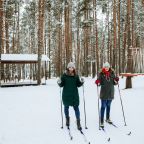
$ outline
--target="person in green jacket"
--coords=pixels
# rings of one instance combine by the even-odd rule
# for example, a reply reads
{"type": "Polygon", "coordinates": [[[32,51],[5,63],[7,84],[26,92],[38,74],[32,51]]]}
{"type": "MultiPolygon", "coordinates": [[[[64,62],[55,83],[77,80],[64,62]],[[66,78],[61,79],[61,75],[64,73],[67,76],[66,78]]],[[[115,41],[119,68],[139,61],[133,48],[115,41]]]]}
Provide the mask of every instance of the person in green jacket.
{"type": "Polygon", "coordinates": [[[107,62],[103,64],[103,67],[100,73],[99,74],[98,79],[94,82],[98,85],[96,86],[101,86],[100,95],[101,102],[100,119],[100,127],[104,127],[104,118],[105,108],[106,110],[106,122],[110,123],[111,125],[112,123],[112,122],[110,118],[110,115],[111,103],[114,98],[114,85],[116,85],[118,83],[119,79],[120,78],[116,77],[114,70],[111,68],[109,63],[107,62]]]}
{"type": "Polygon", "coordinates": [[[84,80],[85,79],[81,78],[81,81],[78,75],[76,73],[75,66],[73,62],[69,62],[71,63],[68,63],[66,71],[57,82],[60,87],[63,87],[62,95],[62,99],[64,106],[64,111],[66,119],[66,126],[68,126],[69,128],[70,123],[69,110],[69,106],[72,106],[74,109],[77,122],[77,127],[79,130],[83,128],[81,128],[80,119],[79,102],[79,98],[78,87],[82,86],[84,82],[84,80]]]}

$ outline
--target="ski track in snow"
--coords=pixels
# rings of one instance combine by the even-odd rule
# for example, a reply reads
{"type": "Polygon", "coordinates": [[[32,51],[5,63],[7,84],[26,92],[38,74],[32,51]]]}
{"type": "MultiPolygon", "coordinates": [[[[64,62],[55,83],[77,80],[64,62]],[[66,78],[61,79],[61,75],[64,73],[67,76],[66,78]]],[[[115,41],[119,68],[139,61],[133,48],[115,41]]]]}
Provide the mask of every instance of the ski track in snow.
{"type": "MultiPolygon", "coordinates": [[[[60,89],[57,85],[57,80],[58,79],[54,78],[47,81],[47,85],[39,86],[34,86],[7,88],[0,88],[0,144],[85,144],[83,136],[79,132],[76,127],[76,123],[75,116],[73,108],[70,107],[70,123],[71,133],[73,137],[73,140],[70,140],[67,129],[65,125],[65,118],[63,114],[64,122],[64,129],[61,129],[61,116],[60,93],[60,89]]],[[[84,91],[86,106],[87,125],[88,129],[85,129],[85,125],[83,99],[83,89],[79,87],[80,101],[81,123],[83,131],[86,136],[87,140],[92,144],[104,144],[108,143],[113,144],[144,144],[143,134],[143,130],[144,126],[143,124],[144,120],[143,108],[144,110],[144,77],[139,76],[132,79],[133,84],[133,88],[125,90],[125,78],[120,79],[120,90],[122,97],[123,103],[127,126],[124,126],[124,122],[122,112],[119,95],[118,86],[115,86],[115,98],[112,103],[111,112],[111,118],[114,123],[118,128],[113,127],[106,123],[105,124],[105,128],[106,132],[100,131],[98,125],[98,104],[97,89],[94,83],[96,79],[89,78],[85,78],[84,91]],[[131,131],[131,136],[126,135],[131,131]],[[110,142],[106,141],[110,136],[110,142]]]]}

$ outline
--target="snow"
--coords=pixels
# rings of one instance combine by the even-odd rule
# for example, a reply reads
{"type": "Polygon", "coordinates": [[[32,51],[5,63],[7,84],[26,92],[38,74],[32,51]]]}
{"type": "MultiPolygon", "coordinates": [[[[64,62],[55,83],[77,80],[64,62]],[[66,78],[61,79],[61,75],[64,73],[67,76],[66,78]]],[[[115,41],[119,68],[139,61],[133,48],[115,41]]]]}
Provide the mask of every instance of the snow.
{"type": "MultiPolygon", "coordinates": [[[[38,59],[38,55],[36,54],[1,54],[1,60],[4,61],[37,61],[38,59]]],[[[42,55],[42,61],[50,61],[50,60],[46,55],[42,55]]]]}
{"type": "MultiPolygon", "coordinates": [[[[75,117],[74,112],[72,108],[70,108],[71,128],[71,132],[74,138],[71,142],[67,130],[65,127],[65,118],[64,121],[64,129],[61,129],[61,118],[60,95],[60,88],[56,85],[57,78],[53,78],[47,81],[47,85],[35,86],[29,86],[9,88],[0,88],[0,144],[86,144],[83,137],[76,128],[75,117]]],[[[94,83],[95,79],[89,78],[85,78],[84,93],[86,105],[86,116],[88,130],[84,129],[85,123],[84,115],[83,98],[83,87],[79,88],[80,100],[81,123],[85,134],[88,140],[93,144],[103,144],[107,143],[114,144],[144,144],[143,134],[144,124],[143,126],[144,118],[143,112],[144,106],[144,99],[143,92],[144,86],[143,84],[144,80],[143,76],[132,77],[133,85],[133,89],[125,89],[125,78],[120,79],[120,90],[122,98],[126,120],[127,126],[124,126],[124,122],[122,112],[119,95],[118,86],[115,86],[115,98],[112,103],[111,118],[118,127],[118,128],[105,124],[106,133],[98,129],[98,105],[97,88],[94,83]],[[125,135],[131,131],[132,132],[131,136],[125,135]],[[110,136],[110,142],[107,142],[107,140],[110,136]]]]}

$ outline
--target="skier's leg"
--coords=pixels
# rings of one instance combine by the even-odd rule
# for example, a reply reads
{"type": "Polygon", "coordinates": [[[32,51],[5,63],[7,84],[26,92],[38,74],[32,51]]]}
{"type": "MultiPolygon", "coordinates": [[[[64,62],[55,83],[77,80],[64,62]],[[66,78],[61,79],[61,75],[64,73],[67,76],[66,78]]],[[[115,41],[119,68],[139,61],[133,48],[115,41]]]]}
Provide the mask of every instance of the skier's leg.
{"type": "Polygon", "coordinates": [[[107,100],[106,105],[106,121],[110,123],[112,123],[110,119],[110,114],[111,104],[112,100],[107,100]]]}
{"type": "Polygon", "coordinates": [[[80,114],[79,107],[77,106],[73,106],[75,113],[76,119],[80,119],[80,114]]]}
{"type": "Polygon", "coordinates": [[[79,107],[77,106],[73,106],[75,113],[77,121],[77,127],[79,130],[83,128],[81,128],[80,119],[80,114],[79,107]]]}
{"type": "Polygon", "coordinates": [[[101,113],[100,118],[100,126],[102,126],[103,128],[104,124],[104,116],[106,105],[106,100],[101,100],[101,108],[100,115],[101,113]]]}
{"type": "Polygon", "coordinates": [[[70,124],[69,109],[69,106],[64,106],[64,111],[66,119],[66,126],[69,126],[70,124]]]}

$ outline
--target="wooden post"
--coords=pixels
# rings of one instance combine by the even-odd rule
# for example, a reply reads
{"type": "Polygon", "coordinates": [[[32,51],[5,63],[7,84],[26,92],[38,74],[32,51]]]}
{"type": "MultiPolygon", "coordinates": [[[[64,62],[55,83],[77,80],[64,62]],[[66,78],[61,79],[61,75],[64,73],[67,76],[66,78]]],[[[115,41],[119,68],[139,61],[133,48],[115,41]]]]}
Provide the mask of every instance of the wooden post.
{"type": "Polygon", "coordinates": [[[132,76],[127,76],[126,79],[126,89],[131,88],[132,88],[132,78],[131,80],[132,76]]]}
{"type": "Polygon", "coordinates": [[[122,73],[120,74],[123,78],[123,76],[126,77],[126,89],[131,88],[132,88],[132,77],[134,76],[138,76],[138,74],[126,73],[122,73]]]}

